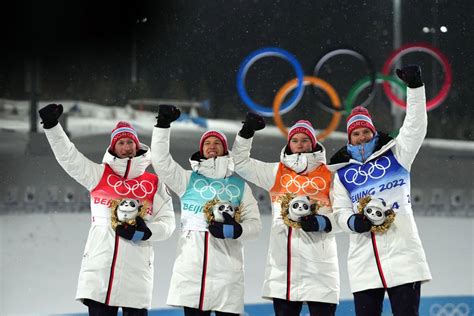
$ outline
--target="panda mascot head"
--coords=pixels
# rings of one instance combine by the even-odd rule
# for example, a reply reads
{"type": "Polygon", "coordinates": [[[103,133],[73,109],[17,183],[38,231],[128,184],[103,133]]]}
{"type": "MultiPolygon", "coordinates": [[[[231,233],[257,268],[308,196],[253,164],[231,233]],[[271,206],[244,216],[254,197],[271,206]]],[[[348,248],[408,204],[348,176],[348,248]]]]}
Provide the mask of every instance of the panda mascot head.
{"type": "Polygon", "coordinates": [[[372,198],[367,204],[364,208],[364,214],[369,220],[373,225],[378,226],[383,224],[386,220],[390,212],[389,208],[387,206],[385,201],[381,199],[377,198],[372,198]]]}
{"type": "Polygon", "coordinates": [[[310,201],[309,197],[305,196],[297,196],[291,200],[288,206],[288,218],[295,222],[300,222],[300,218],[308,215],[312,214],[311,204],[310,201]]]}
{"type": "Polygon", "coordinates": [[[121,200],[117,208],[117,217],[120,222],[127,222],[135,219],[137,216],[140,209],[141,205],[139,200],[131,199],[126,198],[126,199],[121,200]]]}
{"type": "Polygon", "coordinates": [[[214,217],[214,221],[223,223],[224,221],[223,213],[227,213],[232,216],[231,217],[235,218],[235,210],[231,203],[228,201],[218,201],[212,208],[212,213],[214,217]]]}

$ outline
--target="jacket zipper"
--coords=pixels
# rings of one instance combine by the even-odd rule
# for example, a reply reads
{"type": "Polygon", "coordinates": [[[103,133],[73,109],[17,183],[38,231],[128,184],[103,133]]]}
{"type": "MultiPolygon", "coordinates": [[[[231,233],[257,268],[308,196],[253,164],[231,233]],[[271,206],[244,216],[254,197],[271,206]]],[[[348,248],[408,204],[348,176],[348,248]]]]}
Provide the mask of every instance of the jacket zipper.
{"type": "Polygon", "coordinates": [[[290,301],[291,281],[291,245],[292,231],[292,227],[289,227],[288,230],[287,249],[287,283],[286,300],[289,301],[290,301]]]}
{"type": "Polygon", "coordinates": [[[127,162],[127,165],[126,170],[123,177],[125,179],[127,178],[130,170],[131,160],[130,158],[127,162]]]}
{"type": "Polygon", "coordinates": [[[199,302],[199,310],[203,311],[204,300],[205,290],[206,281],[207,267],[208,253],[209,233],[208,231],[205,232],[204,251],[203,266],[202,273],[201,290],[199,302]]]}
{"type": "Polygon", "coordinates": [[[108,288],[107,292],[106,297],[105,305],[109,305],[111,294],[114,278],[114,276],[116,261],[118,253],[119,239],[119,235],[117,234],[115,234],[115,245],[112,263],[110,272],[108,288]]]}
{"type": "Polygon", "coordinates": [[[376,242],[375,233],[373,232],[371,232],[372,245],[373,247],[374,255],[380,278],[384,288],[387,289],[387,285],[386,282],[382,268],[376,242]]]}
{"type": "Polygon", "coordinates": [[[366,145],[362,144],[360,146],[360,151],[361,157],[363,162],[365,162],[365,152],[364,148],[365,150],[365,146],[366,145]]]}

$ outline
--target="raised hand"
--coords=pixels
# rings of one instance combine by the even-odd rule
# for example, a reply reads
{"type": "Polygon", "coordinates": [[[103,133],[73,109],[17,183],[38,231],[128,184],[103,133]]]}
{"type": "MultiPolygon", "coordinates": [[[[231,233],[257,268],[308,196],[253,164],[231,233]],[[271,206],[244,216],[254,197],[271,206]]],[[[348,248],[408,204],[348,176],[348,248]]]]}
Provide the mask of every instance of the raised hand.
{"type": "Polygon", "coordinates": [[[62,104],[49,104],[39,110],[39,116],[41,117],[43,126],[45,129],[49,129],[57,125],[59,117],[61,116],[63,112],[63,108],[62,104]]]}
{"type": "Polygon", "coordinates": [[[160,106],[159,104],[159,109],[157,119],[156,127],[164,128],[168,128],[170,127],[170,123],[176,120],[180,117],[181,112],[180,111],[177,107],[173,105],[161,104],[160,106]]]}
{"type": "Polygon", "coordinates": [[[399,78],[406,83],[409,88],[417,88],[423,86],[424,82],[423,84],[421,73],[421,69],[420,66],[416,65],[410,65],[406,66],[401,69],[396,69],[396,73],[399,78]]]}
{"type": "Polygon", "coordinates": [[[250,112],[249,111],[246,115],[246,119],[243,123],[242,129],[239,131],[239,135],[244,138],[248,139],[254,136],[255,131],[261,130],[266,127],[265,126],[265,122],[263,117],[257,114],[250,112]]]}

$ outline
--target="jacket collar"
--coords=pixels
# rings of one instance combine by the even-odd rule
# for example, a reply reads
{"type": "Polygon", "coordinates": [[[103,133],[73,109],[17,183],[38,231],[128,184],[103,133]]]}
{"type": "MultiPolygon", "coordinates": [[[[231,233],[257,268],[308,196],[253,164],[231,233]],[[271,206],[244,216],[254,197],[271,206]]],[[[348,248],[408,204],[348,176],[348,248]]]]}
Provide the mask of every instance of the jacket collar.
{"type": "Polygon", "coordinates": [[[192,170],[206,177],[214,179],[222,179],[228,177],[232,175],[234,171],[234,162],[229,152],[226,156],[220,156],[215,158],[211,158],[207,159],[201,156],[199,152],[195,152],[189,160],[191,165],[192,170]]]}
{"type": "MultiPolygon", "coordinates": [[[[333,172],[351,163],[364,164],[352,158],[349,153],[346,146],[344,146],[331,157],[328,166],[329,169],[333,172]]],[[[395,145],[394,138],[385,133],[377,132],[379,136],[378,142],[376,143],[373,154],[367,158],[366,162],[376,157],[381,155],[395,145]]]]}
{"type": "Polygon", "coordinates": [[[319,142],[314,152],[307,153],[293,154],[287,148],[288,145],[283,148],[280,155],[280,161],[287,167],[291,169],[297,173],[302,173],[311,172],[322,164],[326,164],[326,158],[325,149],[319,142]]]}

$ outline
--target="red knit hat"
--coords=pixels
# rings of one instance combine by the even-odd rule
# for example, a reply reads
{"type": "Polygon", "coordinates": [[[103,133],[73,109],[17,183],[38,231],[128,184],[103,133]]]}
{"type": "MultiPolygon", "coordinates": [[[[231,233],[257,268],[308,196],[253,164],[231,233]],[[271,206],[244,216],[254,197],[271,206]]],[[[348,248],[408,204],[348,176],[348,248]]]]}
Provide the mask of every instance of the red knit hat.
{"type": "Polygon", "coordinates": [[[347,123],[347,130],[348,138],[350,141],[350,136],[352,132],[356,129],[361,128],[367,128],[371,130],[375,135],[376,131],[372,121],[371,116],[368,110],[361,106],[357,106],[352,110],[350,115],[348,116],[346,121],[347,123]]]}
{"type": "Polygon", "coordinates": [[[115,146],[118,140],[124,138],[129,138],[133,140],[135,142],[137,151],[139,149],[140,145],[137,132],[136,131],[132,126],[132,125],[127,122],[123,121],[119,121],[121,122],[118,122],[115,128],[112,132],[111,135],[111,139],[110,148],[113,153],[115,150],[115,146]]]}
{"type": "Polygon", "coordinates": [[[310,122],[306,120],[299,120],[289,129],[288,134],[288,139],[287,137],[288,143],[294,135],[298,133],[303,133],[307,135],[310,139],[312,144],[312,149],[314,150],[316,149],[317,141],[316,134],[311,122],[310,122]]]}
{"type": "Polygon", "coordinates": [[[222,132],[215,130],[210,130],[206,132],[201,136],[199,147],[201,156],[202,154],[203,156],[203,149],[204,141],[209,137],[213,136],[219,139],[221,142],[223,146],[224,150],[224,154],[227,154],[228,150],[227,152],[228,147],[227,144],[227,140],[226,136],[222,132]]]}

